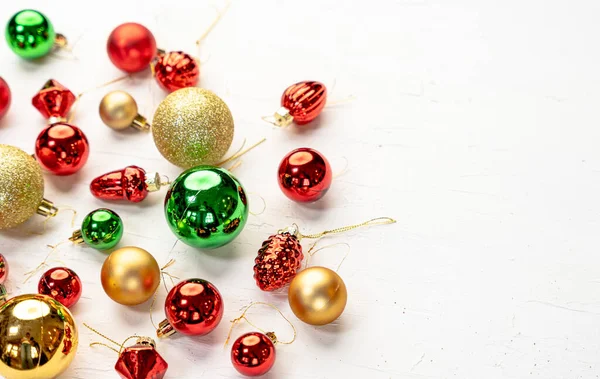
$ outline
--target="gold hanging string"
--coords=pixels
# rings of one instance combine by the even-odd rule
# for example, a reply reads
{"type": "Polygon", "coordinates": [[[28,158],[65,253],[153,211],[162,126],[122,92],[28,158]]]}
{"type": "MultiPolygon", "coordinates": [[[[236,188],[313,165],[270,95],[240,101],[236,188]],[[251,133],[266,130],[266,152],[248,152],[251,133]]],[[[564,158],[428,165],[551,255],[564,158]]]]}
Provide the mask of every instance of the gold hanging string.
{"type": "Polygon", "coordinates": [[[23,282],[23,284],[27,283],[31,278],[43,268],[48,266],[47,262],[48,262],[49,257],[56,251],[57,251],[58,247],[63,244],[68,242],[70,241],[63,241],[55,245],[47,245],[47,247],[51,248],[50,252],[49,252],[41,263],[32,270],[25,273],[26,277],[26,278],[23,282]]]}
{"type": "Polygon", "coordinates": [[[105,87],[131,77],[128,73],[127,75],[121,76],[99,85],[79,93],[76,97],[75,101],[67,119],[67,123],[71,123],[73,119],[81,98],[83,95],[105,87]]]}
{"type": "Polygon", "coordinates": [[[344,242],[336,243],[324,246],[319,248],[315,250],[316,245],[318,244],[319,240],[313,243],[313,244],[307,252],[307,258],[305,262],[305,269],[308,267],[310,259],[318,252],[325,249],[340,245],[345,245],[348,249],[348,250],[339,264],[335,271],[338,272],[343,262],[345,261],[349,254],[351,249],[349,244],[344,242]]]}
{"type": "Polygon", "coordinates": [[[240,166],[241,166],[242,162],[243,161],[239,160],[237,161],[232,165],[228,168],[226,169],[231,172],[240,166]]]}
{"type": "Polygon", "coordinates": [[[250,196],[252,194],[257,196],[262,200],[263,204],[263,207],[261,211],[257,213],[256,213],[251,210],[249,210],[249,213],[255,216],[258,216],[264,213],[267,207],[267,205],[266,201],[261,195],[254,193],[249,193],[250,196]]]}
{"type": "Polygon", "coordinates": [[[217,166],[221,166],[234,160],[239,158],[266,141],[266,138],[263,138],[263,139],[246,149],[242,151],[241,150],[245,144],[245,139],[242,145],[242,146],[235,154],[228,158],[214,165],[217,166]]]}
{"type": "MultiPolygon", "coordinates": [[[[173,286],[175,286],[174,279],[179,279],[178,277],[171,274],[166,271],[165,270],[175,264],[175,259],[170,259],[164,266],[160,268],[161,276],[161,280],[164,286],[167,295],[169,291],[166,285],[165,275],[169,277],[171,281],[173,286]]],[[[155,329],[158,329],[153,320],[153,311],[156,301],[158,294],[158,290],[156,290],[153,296],[153,299],[150,306],[149,310],[151,323],[155,329]]],[[[177,240],[174,244],[171,250],[172,251],[179,240],[177,240]]]]}
{"type": "Polygon", "coordinates": [[[226,346],[231,338],[231,334],[236,324],[243,320],[249,323],[249,324],[263,333],[273,340],[274,343],[287,344],[293,343],[296,339],[297,335],[297,331],[295,327],[291,321],[283,314],[281,310],[275,306],[269,303],[261,302],[253,302],[247,306],[239,317],[231,321],[231,325],[225,342],[224,346],[226,346]],[[263,305],[268,306],[277,311],[286,322],[292,327],[293,331],[293,338],[289,341],[279,341],[273,332],[267,332],[254,324],[246,316],[246,314],[250,308],[255,305],[263,305]]]}
{"type": "Polygon", "coordinates": [[[204,39],[205,39],[218,23],[229,8],[231,4],[231,0],[227,1],[225,7],[221,10],[215,7],[217,11],[217,15],[216,17],[211,24],[204,32],[196,41],[196,45],[200,46],[200,45],[204,39]]]}
{"type": "Polygon", "coordinates": [[[345,161],[345,165],[343,169],[339,172],[333,175],[333,179],[334,179],[341,176],[347,172],[348,170],[349,163],[347,158],[346,157],[342,157],[345,161]]]}
{"type": "Polygon", "coordinates": [[[108,337],[90,326],[86,323],[83,323],[84,326],[101,337],[105,339],[115,345],[119,347],[119,350],[107,344],[100,342],[94,342],[90,343],[89,347],[97,346],[97,345],[106,347],[114,351],[120,355],[124,349],[125,344],[130,340],[135,338],[139,338],[139,336],[135,335],[128,337],[121,343],[119,343],[108,337]]]}
{"type": "Polygon", "coordinates": [[[397,221],[389,217],[378,217],[362,223],[354,225],[346,226],[330,230],[328,230],[318,233],[305,235],[299,232],[298,233],[298,239],[306,238],[311,239],[316,239],[325,236],[325,235],[341,233],[345,232],[362,227],[369,226],[380,225],[393,224],[397,221]]]}
{"type": "Polygon", "coordinates": [[[332,107],[345,104],[355,100],[357,98],[353,95],[349,95],[349,96],[343,99],[336,100],[332,101],[328,101],[325,106],[326,107],[332,107]]]}

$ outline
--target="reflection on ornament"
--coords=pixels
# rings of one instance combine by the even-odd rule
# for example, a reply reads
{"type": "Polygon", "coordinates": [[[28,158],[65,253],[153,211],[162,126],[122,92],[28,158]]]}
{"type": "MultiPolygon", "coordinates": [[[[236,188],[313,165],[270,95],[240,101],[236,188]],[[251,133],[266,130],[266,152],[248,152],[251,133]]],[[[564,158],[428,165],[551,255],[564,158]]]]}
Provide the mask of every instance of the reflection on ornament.
{"type": "Polygon", "coordinates": [[[56,33],[52,24],[48,18],[40,12],[35,10],[27,9],[18,12],[10,19],[6,27],[6,40],[11,50],[21,57],[27,59],[35,59],[40,58],[48,54],[54,46],[63,47],[67,45],[66,38],[62,35],[56,33]]]}
{"type": "Polygon", "coordinates": [[[141,71],[149,67],[150,63],[157,53],[156,41],[152,33],[144,26],[140,24],[129,22],[117,26],[111,33],[108,38],[107,45],[107,53],[112,63],[119,69],[129,73],[133,73],[141,71]]]}
{"type": "Polygon", "coordinates": [[[138,113],[138,107],[136,101],[129,93],[119,90],[109,92],[103,97],[100,103],[99,110],[100,116],[102,120],[106,125],[115,130],[123,130],[132,127],[139,130],[146,131],[150,131],[150,126],[145,117],[138,113]]]}
{"type": "Polygon", "coordinates": [[[15,379],[29,379],[52,378],[57,377],[67,369],[76,355],[78,344],[78,334],[76,325],[69,310],[57,301],[48,296],[37,294],[27,294],[18,296],[10,299],[0,306],[0,364],[0,375],[6,378],[15,379]]]}
{"type": "Polygon", "coordinates": [[[98,250],[107,250],[113,248],[118,244],[122,237],[124,229],[123,223],[119,215],[115,212],[106,208],[99,208],[89,213],[83,220],[81,228],[73,233],[69,240],[77,244],[86,244],[98,250]]]}
{"type": "Polygon", "coordinates": [[[225,169],[209,166],[198,166],[183,172],[171,185],[165,199],[165,216],[171,230],[178,238],[188,245],[204,249],[212,249],[226,245],[240,234],[247,221],[249,210],[247,197],[244,189],[239,181],[225,169]]]}
{"type": "Polygon", "coordinates": [[[0,76],[0,121],[5,115],[9,110],[11,103],[11,92],[9,87],[6,81],[0,76]]]}
{"type": "Polygon", "coordinates": [[[323,155],[314,149],[306,148],[299,148],[287,154],[282,160],[279,166],[278,173],[278,183],[283,193],[289,198],[294,201],[301,202],[313,202],[323,197],[327,192],[331,184],[333,175],[329,162],[323,155]]]}
{"type": "Polygon", "coordinates": [[[65,267],[55,267],[45,272],[40,279],[38,285],[38,293],[49,296],[68,308],[72,307],[80,299],[82,291],[82,283],[78,275],[70,269],[65,267]]]}
{"type": "Polygon", "coordinates": [[[157,172],[147,174],[145,170],[136,166],[128,166],[123,169],[110,172],[93,179],[90,185],[90,190],[94,197],[105,200],[124,200],[134,202],[139,202],[145,199],[149,192],[159,191],[162,186],[169,184],[168,178],[164,181],[157,172]]]}
{"type": "Polygon", "coordinates": [[[319,115],[325,106],[327,99],[327,91],[325,85],[316,81],[304,81],[295,84],[287,88],[284,92],[281,98],[281,107],[273,116],[272,122],[278,126],[287,126],[294,122],[298,125],[303,125],[311,122],[319,115]]]}

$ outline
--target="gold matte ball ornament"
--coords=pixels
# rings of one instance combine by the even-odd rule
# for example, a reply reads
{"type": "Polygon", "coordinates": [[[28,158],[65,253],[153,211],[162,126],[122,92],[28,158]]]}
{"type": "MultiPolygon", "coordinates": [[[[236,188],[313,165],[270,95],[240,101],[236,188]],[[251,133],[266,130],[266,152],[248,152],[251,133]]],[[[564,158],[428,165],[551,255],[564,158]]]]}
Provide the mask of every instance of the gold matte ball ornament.
{"type": "Polygon", "coordinates": [[[76,355],[78,344],[78,331],[70,311],[59,302],[46,295],[34,294],[16,296],[0,306],[0,377],[15,379],[30,379],[53,378],[57,377],[67,369],[76,355]]]}
{"type": "Polygon", "coordinates": [[[101,281],[104,291],[111,299],[120,304],[127,305],[137,305],[145,302],[153,296],[160,282],[160,269],[156,260],[150,253],[143,249],[136,247],[128,246],[113,251],[105,261],[101,270],[101,281]]]}
{"type": "Polygon", "coordinates": [[[311,325],[326,325],[336,320],[343,312],[345,308],[347,300],[347,292],[345,284],[341,278],[336,272],[324,267],[311,267],[302,271],[295,276],[290,285],[288,293],[288,300],[293,313],[302,321],[311,325]]]}
{"type": "Polygon", "coordinates": [[[232,115],[228,107],[223,100],[209,90],[195,87],[179,89],[167,96],[160,104],[155,112],[152,124],[152,131],[155,144],[159,151],[167,160],[173,164],[186,169],[192,167],[205,164],[210,165],[219,162],[231,146],[234,132],[234,124],[232,115]]]}
{"type": "Polygon", "coordinates": [[[43,199],[44,189],[44,182],[40,165],[28,154],[22,150],[16,147],[8,145],[0,144],[0,229],[10,228],[18,225],[24,222],[35,214],[43,199]]]}
{"type": "Polygon", "coordinates": [[[109,127],[116,130],[122,130],[128,128],[133,122],[138,113],[138,107],[136,102],[131,95],[124,91],[117,90],[109,93],[103,97],[100,103],[99,113],[102,120],[109,127]]]}

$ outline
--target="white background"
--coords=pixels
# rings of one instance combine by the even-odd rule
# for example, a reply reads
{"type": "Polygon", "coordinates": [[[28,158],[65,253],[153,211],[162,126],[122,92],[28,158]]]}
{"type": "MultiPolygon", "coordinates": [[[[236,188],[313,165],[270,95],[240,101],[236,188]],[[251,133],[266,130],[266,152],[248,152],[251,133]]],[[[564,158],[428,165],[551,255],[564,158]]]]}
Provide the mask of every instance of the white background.
{"type": "MultiPolygon", "coordinates": [[[[266,199],[267,211],[250,219],[239,239],[221,249],[207,254],[176,242],[163,219],[164,192],[150,194],[144,203],[109,205],[123,217],[126,232],[120,246],[135,245],[149,250],[162,265],[173,257],[177,262],[169,271],[180,278],[199,277],[212,281],[224,295],[225,319],[211,335],[199,338],[180,337],[159,341],[158,350],[170,365],[167,378],[237,378],[223,343],[230,323],[250,301],[270,301],[291,316],[299,332],[294,345],[277,347],[277,361],[268,378],[596,378],[600,370],[600,256],[598,249],[600,174],[599,137],[600,65],[597,39],[600,4],[596,1],[460,1],[236,1],[198,51],[193,42],[211,22],[220,3],[194,0],[156,1],[31,1],[3,2],[0,19],[6,20],[23,6],[41,10],[75,43],[75,60],[51,58],[31,63],[17,58],[4,43],[0,44],[0,72],[13,90],[13,107],[0,124],[0,140],[32,152],[35,137],[45,124],[29,100],[48,78],[55,78],[77,94],[120,75],[107,58],[104,45],[111,29],[122,22],[137,21],[152,29],[160,48],[197,54],[203,62],[200,85],[219,94],[231,108],[237,126],[232,151],[247,137],[249,144],[267,136],[267,142],[245,157],[235,174],[250,193],[254,213],[262,207],[258,194],[266,199]],[[397,217],[398,224],[357,230],[326,241],[350,243],[352,250],[339,271],[349,290],[349,302],[343,317],[329,326],[317,328],[303,324],[290,313],[285,294],[262,293],[252,281],[253,260],[262,241],[280,228],[295,222],[307,233],[359,222],[377,216],[397,217]],[[283,196],[276,183],[278,161],[289,151],[302,145],[320,150],[340,173],[348,160],[348,171],[336,178],[327,197],[312,205],[298,205],[283,196]],[[280,95],[287,86],[301,80],[320,80],[328,86],[332,102],[356,95],[355,101],[328,109],[310,126],[275,129],[259,119],[278,108],[280,95]]],[[[174,177],[181,171],[161,158],[148,134],[114,132],[102,124],[97,111],[100,98],[111,89],[122,88],[132,93],[148,118],[165,95],[147,72],[133,80],[85,95],[73,120],[88,136],[92,151],[86,167],[71,178],[46,175],[46,198],[78,209],[77,226],[87,212],[107,204],[93,198],[88,191],[89,180],[105,172],[133,164],[174,177]]],[[[106,254],[92,249],[64,244],[55,256],[82,276],[85,294],[72,311],[80,327],[85,321],[119,341],[135,333],[153,336],[147,304],[128,308],[110,301],[99,284],[99,271],[106,254]]],[[[46,245],[65,240],[72,231],[67,211],[48,223],[45,235],[35,235],[43,220],[37,216],[20,228],[0,233],[0,251],[7,256],[12,270],[8,286],[11,295],[35,291],[36,279],[22,285],[24,273],[38,264],[49,251],[46,245]]],[[[78,356],[63,378],[115,378],[116,353],[87,345],[97,338],[81,327],[78,356]]],[[[289,338],[291,332],[271,309],[257,309],[250,314],[254,322],[289,338]]],[[[311,262],[335,269],[345,253],[343,248],[324,250],[311,262]]],[[[234,331],[234,336],[253,329],[245,324],[234,331]]],[[[166,294],[160,287],[159,305],[166,294]]]]}

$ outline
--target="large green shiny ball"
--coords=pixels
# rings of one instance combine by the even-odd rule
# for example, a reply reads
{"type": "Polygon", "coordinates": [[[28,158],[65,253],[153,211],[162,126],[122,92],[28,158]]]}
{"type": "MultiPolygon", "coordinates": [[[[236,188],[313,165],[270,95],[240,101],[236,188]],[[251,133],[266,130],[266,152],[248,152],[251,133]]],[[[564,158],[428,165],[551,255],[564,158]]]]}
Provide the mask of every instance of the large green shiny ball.
{"type": "Polygon", "coordinates": [[[82,237],[86,244],[98,250],[106,250],[115,247],[122,238],[124,228],[121,218],[112,210],[104,208],[99,208],[89,213],[84,219],[81,228],[82,237]]]}
{"type": "Polygon", "coordinates": [[[11,49],[19,56],[26,59],[35,59],[47,55],[51,50],[55,42],[56,34],[53,26],[46,16],[35,10],[22,10],[14,15],[8,22],[5,33],[7,42],[11,49]]]}
{"type": "Polygon", "coordinates": [[[174,234],[185,243],[191,246],[206,249],[218,248],[230,242],[240,234],[247,220],[249,211],[246,193],[240,182],[225,169],[209,166],[198,166],[183,172],[172,184],[165,198],[165,216],[170,227],[174,234]]]}

